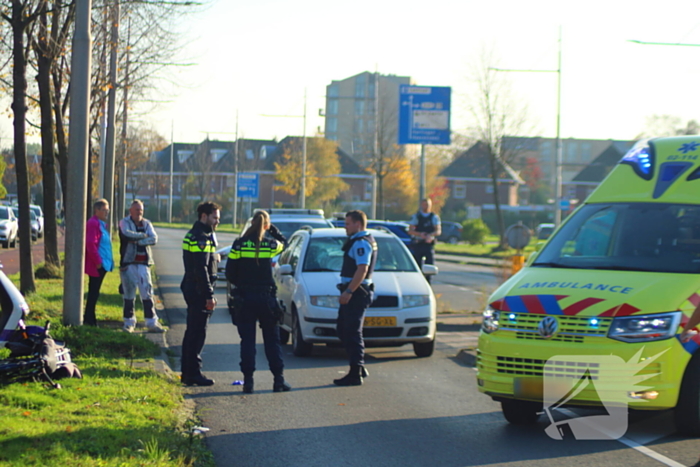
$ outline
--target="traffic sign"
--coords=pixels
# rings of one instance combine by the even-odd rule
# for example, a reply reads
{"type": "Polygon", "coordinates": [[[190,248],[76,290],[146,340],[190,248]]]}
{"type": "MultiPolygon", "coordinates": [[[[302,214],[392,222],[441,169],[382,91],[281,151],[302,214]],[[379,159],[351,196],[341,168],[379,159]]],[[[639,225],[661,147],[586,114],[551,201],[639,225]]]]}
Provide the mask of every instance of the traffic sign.
{"type": "Polygon", "coordinates": [[[242,198],[259,198],[259,173],[254,173],[238,172],[237,191],[237,197],[242,198]]]}
{"type": "Polygon", "coordinates": [[[568,211],[570,209],[571,205],[570,201],[567,199],[561,199],[560,202],[560,209],[564,211],[568,211]]]}
{"type": "Polygon", "coordinates": [[[437,87],[401,85],[399,89],[399,121],[398,144],[424,144],[445,145],[450,144],[450,113],[451,87],[437,87]]]}

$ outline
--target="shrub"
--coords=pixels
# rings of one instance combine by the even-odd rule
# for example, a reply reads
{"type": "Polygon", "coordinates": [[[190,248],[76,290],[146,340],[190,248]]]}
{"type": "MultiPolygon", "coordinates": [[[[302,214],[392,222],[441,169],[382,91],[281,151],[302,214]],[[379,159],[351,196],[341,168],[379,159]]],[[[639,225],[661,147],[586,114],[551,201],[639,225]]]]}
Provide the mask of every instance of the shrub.
{"type": "Polygon", "coordinates": [[[480,219],[470,219],[462,222],[462,239],[471,244],[483,244],[487,235],[490,235],[490,230],[486,224],[480,219]]]}
{"type": "Polygon", "coordinates": [[[42,263],[35,271],[35,277],[39,279],[58,279],[63,277],[63,271],[61,267],[52,264],[42,263]]]}

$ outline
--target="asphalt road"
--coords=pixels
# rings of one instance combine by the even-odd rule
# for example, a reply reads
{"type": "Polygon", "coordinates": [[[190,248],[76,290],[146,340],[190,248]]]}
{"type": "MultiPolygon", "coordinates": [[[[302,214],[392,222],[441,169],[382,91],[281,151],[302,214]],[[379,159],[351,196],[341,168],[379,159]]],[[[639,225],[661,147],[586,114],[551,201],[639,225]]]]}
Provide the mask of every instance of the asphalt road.
{"type": "MultiPolygon", "coordinates": [[[[506,465],[529,466],[673,466],[692,465],[697,461],[700,448],[698,441],[674,437],[669,413],[632,417],[634,421],[623,441],[553,441],[543,432],[548,425],[544,417],[536,426],[520,427],[507,424],[501,416],[499,404],[478,393],[473,369],[463,365],[455,357],[456,349],[474,337],[472,333],[440,332],[434,356],[422,360],[414,357],[411,347],[368,349],[367,365],[370,375],[361,387],[334,387],[331,380],[345,373],[347,366],[344,351],[320,346],[310,358],[294,358],[288,345],[284,349],[286,377],[294,389],[287,393],[271,393],[272,378],[259,343],[255,394],[243,395],[240,387],[230,383],[243,378],[238,369],[239,339],[224,307],[220,306],[212,318],[204,355],[205,373],[217,381],[213,387],[188,389],[189,397],[195,401],[202,424],[210,429],[206,438],[219,466],[326,466],[330,465],[413,466],[437,465],[444,466],[506,465]]],[[[184,231],[159,229],[159,243],[155,250],[160,289],[166,306],[170,330],[167,334],[168,343],[178,355],[184,329],[185,307],[178,287],[182,276],[181,243],[184,231]]],[[[219,303],[224,303],[221,287],[219,303]]]]}

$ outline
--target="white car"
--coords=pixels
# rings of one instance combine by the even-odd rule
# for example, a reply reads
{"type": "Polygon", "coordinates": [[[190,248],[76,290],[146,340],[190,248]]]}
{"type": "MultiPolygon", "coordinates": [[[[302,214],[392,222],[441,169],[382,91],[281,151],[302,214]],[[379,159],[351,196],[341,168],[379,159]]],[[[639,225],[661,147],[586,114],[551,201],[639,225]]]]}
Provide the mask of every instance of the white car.
{"type": "Polygon", "coordinates": [[[30,209],[36,216],[38,225],[37,236],[38,238],[42,238],[44,234],[44,215],[41,207],[37,205],[30,205],[30,209]]]}
{"type": "Polygon", "coordinates": [[[2,244],[3,248],[15,247],[18,239],[18,221],[11,207],[9,206],[0,206],[0,241],[2,244]]]}
{"type": "MultiPolygon", "coordinates": [[[[286,308],[281,329],[282,342],[286,343],[291,335],[294,355],[309,356],[315,343],[337,344],[336,322],[339,305],[339,292],[336,286],[339,282],[343,255],[341,248],[347,239],[344,229],[310,229],[297,231],[291,238],[288,247],[279,257],[273,269],[278,298],[286,308]]],[[[436,299],[423,274],[437,274],[437,267],[426,264],[421,271],[406,246],[393,234],[376,230],[370,230],[378,245],[377,261],[372,278],[375,285],[375,300],[367,311],[364,324],[364,338],[367,346],[398,346],[411,343],[417,356],[424,357],[432,355],[435,343],[436,327],[436,299]]]]}

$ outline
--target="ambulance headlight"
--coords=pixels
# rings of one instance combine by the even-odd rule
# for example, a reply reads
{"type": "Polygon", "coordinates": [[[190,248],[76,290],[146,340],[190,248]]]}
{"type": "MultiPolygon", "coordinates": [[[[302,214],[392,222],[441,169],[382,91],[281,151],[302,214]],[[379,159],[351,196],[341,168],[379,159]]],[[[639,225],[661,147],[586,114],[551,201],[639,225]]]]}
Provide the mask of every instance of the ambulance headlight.
{"type": "Polygon", "coordinates": [[[489,305],[483,313],[482,331],[486,333],[491,333],[497,330],[499,326],[499,322],[500,312],[496,310],[489,305]]]}
{"type": "Polygon", "coordinates": [[[676,312],[646,315],[638,315],[615,318],[612,322],[607,337],[625,342],[646,342],[667,339],[673,337],[678,329],[681,320],[682,312],[678,311],[676,312]]]}

